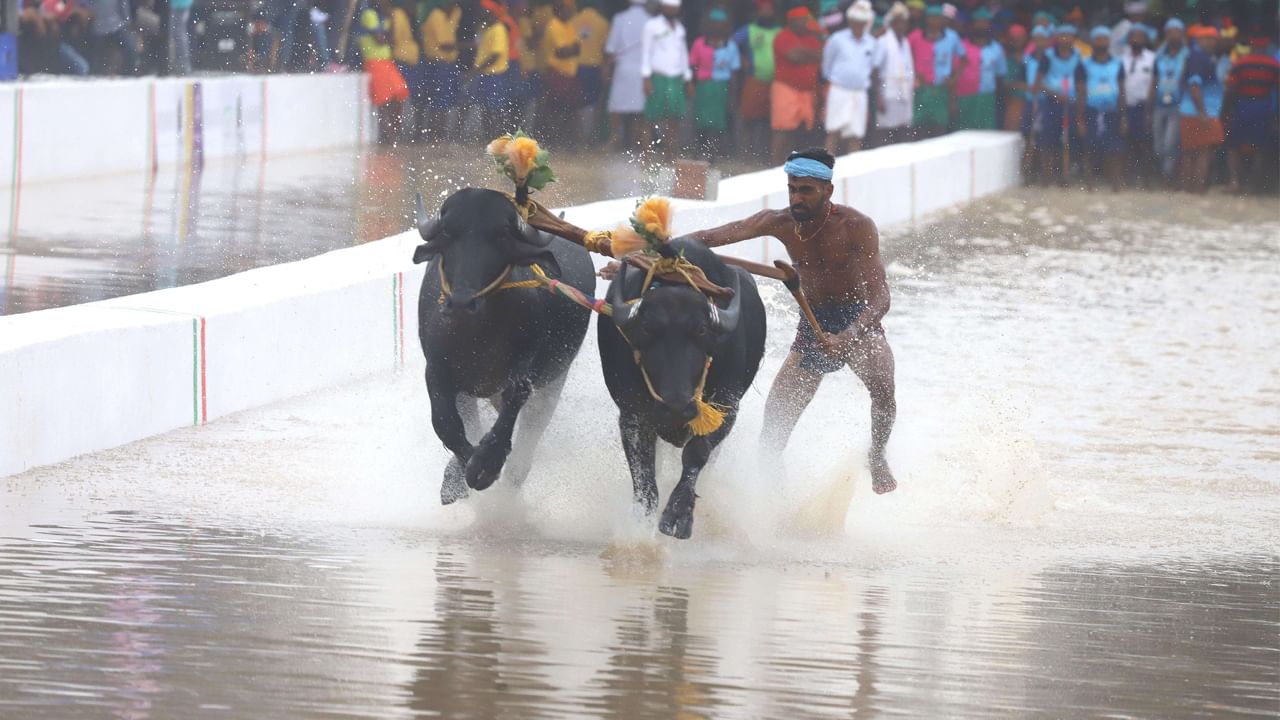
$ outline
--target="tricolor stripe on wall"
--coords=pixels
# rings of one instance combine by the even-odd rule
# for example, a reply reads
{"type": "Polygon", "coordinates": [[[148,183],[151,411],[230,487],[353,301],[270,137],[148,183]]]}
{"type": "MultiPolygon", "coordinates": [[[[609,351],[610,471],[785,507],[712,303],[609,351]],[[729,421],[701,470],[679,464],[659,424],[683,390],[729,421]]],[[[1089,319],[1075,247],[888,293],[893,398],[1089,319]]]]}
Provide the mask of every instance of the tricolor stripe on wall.
{"type": "Polygon", "coordinates": [[[187,84],[184,88],[182,120],[183,118],[183,149],[182,160],[185,165],[195,165],[202,164],[203,158],[203,132],[201,92],[200,83],[193,82],[187,84]]]}
{"type": "Polygon", "coordinates": [[[193,321],[193,425],[202,425],[208,423],[207,396],[207,360],[206,319],[202,316],[196,316],[193,321]]]}
{"type": "Polygon", "coordinates": [[[16,239],[18,233],[19,217],[21,200],[22,160],[23,134],[23,109],[24,91],[23,87],[19,86],[15,89],[13,110],[14,116],[13,152],[13,161],[10,190],[11,194],[10,224],[9,231],[11,238],[16,239]]]}
{"type": "Polygon", "coordinates": [[[208,399],[207,370],[206,318],[202,315],[167,310],[158,308],[138,307],[119,307],[118,309],[130,311],[146,312],[192,319],[192,425],[203,425],[208,423],[207,397],[208,399]]]}
{"type": "Polygon", "coordinates": [[[268,79],[264,76],[261,81],[261,86],[260,90],[261,94],[260,100],[261,110],[261,138],[259,150],[261,163],[265,165],[267,159],[269,106],[268,79]]]}
{"type": "Polygon", "coordinates": [[[145,170],[153,179],[158,169],[157,134],[157,110],[156,87],[154,83],[149,83],[148,88],[148,135],[146,143],[147,147],[147,159],[145,165],[145,170]]]}

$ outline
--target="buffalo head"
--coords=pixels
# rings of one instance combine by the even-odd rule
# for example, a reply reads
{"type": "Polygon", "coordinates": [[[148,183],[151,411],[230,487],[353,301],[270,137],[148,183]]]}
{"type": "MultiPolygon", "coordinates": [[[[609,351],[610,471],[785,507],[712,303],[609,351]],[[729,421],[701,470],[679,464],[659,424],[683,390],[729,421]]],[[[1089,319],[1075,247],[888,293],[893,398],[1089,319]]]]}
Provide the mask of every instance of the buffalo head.
{"type": "Polygon", "coordinates": [[[740,281],[736,272],[732,272],[731,288],[734,292],[728,308],[721,309],[697,291],[687,286],[656,286],[648,290],[637,303],[627,304],[625,300],[626,277],[641,272],[630,268],[624,263],[613,281],[607,296],[613,310],[613,319],[634,351],[636,361],[647,377],[651,391],[669,412],[684,422],[696,416],[695,396],[716,346],[736,329],[740,312],[740,281]]]}
{"type": "Polygon", "coordinates": [[[454,193],[442,204],[438,219],[428,220],[421,195],[416,200],[417,226],[424,243],[415,249],[413,261],[419,263],[439,258],[447,288],[442,308],[447,315],[459,311],[474,314],[483,306],[485,297],[513,266],[527,266],[538,262],[549,274],[558,275],[559,269],[551,250],[551,237],[539,232],[524,222],[509,199],[501,194],[490,190],[467,188],[454,193]]]}

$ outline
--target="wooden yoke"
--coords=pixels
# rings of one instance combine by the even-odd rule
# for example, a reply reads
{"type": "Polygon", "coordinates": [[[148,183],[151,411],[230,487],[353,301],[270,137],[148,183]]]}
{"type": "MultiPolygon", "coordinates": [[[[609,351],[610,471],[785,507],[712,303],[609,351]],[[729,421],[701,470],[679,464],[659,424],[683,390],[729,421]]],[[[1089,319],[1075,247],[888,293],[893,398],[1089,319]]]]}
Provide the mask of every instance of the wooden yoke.
{"type": "MultiPolygon", "coordinates": [[[[818,322],[802,289],[798,273],[790,263],[779,259],[771,266],[721,254],[716,255],[728,265],[739,267],[755,275],[781,281],[793,296],[821,343],[834,351],[830,337],[818,322]]],[[[527,221],[533,227],[558,236],[606,256],[613,257],[608,239],[596,237],[593,242],[588,239],[591,233],[556,216],[531,198],[527,205],[529,210],[527,221]]],[[[728,297],[733,294],[730,289],[717,286],[702,278],[694,277],[695,287],[706,294],[718,297],[728,297]]],[[[652,259],[642,255],[633,254],[622,259],[629,264],[647,271],[653,263],[652,259]]],[[[654,275],[668,282],[681,283],[687,279],[676,273],[659,273],[654,275]]]]}
{"type": "MultiPolygon", "coordinates": [[[[614,257],[608,238],[596,235],[593,242],[588,242],[588,236],[593,234],[566,221],[561,217],[557,217],[543,206],[531,199],[527,203],[528,211],[527,222],[534,228],[553,234],[609,257],[614,257]]],[[[693,273],[682,273],[659,268],[653,275],[666,283],[690,285],[704,294],[715,298],[729,298],[733,296],[733,290],[710,282],[700,271],[693,273]]],[[[618,259],[648,273],[657,265],[661,263],[662,259],[638,253],[632,253],[618,259]]]]}

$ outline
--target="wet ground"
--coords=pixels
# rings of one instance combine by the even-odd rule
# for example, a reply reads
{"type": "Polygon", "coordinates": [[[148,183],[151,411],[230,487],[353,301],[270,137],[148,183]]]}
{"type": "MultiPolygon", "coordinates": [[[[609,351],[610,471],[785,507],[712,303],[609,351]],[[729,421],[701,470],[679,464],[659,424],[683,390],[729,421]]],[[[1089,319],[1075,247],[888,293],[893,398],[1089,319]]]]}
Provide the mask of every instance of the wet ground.
{"type": "MultiPolygon", "coordinates": [[[[465,185],[508,187],[476,146],[414,147],[346,149],[263,160],[257,157],[212,162],[202,168],[172,168],[153,174],[120,175],[65,182],[24,185],[21,190],[17,228],[0,237],[0,316],[206,281],[256,267],[307,258],[323,252],[387,237],[411,227],[414,191],[440,198],[465,185]]],[[[637,194],[656,178],[656,168],[613,154],[557,152],[553,166],[561,181],[538,194],[551,207],[637,194]]],[[[754,168],[739,160],[721,163],[725,173],[754,168]]]]}
{"type": "MultiPolygon", "coordinates": [[[[1273,200],[1015,190],[921,226],[884,232],[895,306],[885,325],[898,357],[899,425],[889,450],[901,489],[883,498],[868,491],[866,395],[848,372],[828,378],[779,468],[756,462],[763,396],[788,346],[797,313],[779,286],[764,285],[771,325],[767,358],[726,451],[703,476],[693,540],[671,542],[631,515],[628,478],[590,332],[529,480],[518,492],[500,485],[458,506],[438,507],[438,488],[445,457],[431,431],[420,360],[401,374],[316,394],[0,481],[0,715],[6,718],[591,717],[1275,717],[1280,711],[1280,370],[1279,212],[1273,200]]],[[[664,496],[674,482],[678,457],[667,451],[659,464],[664,496]]]]}

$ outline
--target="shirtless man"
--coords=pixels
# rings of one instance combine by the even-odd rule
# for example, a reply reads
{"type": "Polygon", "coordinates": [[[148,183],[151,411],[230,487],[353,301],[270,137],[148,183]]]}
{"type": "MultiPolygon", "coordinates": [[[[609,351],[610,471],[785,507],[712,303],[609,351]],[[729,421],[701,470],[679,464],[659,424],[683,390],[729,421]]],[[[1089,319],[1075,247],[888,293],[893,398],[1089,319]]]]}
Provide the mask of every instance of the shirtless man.
{"type": "Polygon", "coordinates": [[[871,395],[872,438],[869,461],[874,492],[881,494],[895,490],[896,482],[883,455],[896,415],[893,354],[880,323],[890,307],[890,295],[879,249],[878,231],[873,220],[855,209],[831,203],[834,158],[823,149],[813,149],[791,153],[784,167],[788,176],[789,209],[765,210],[746,219],[691,234],[712,248],[763,236],[773,236],[782,241],[796,266],[804,292],[813,305],[814,314],[831,339],[831,347],[824,347],[805,318],[801,318],[791,350],[776,378],[767,399],[762,444],[767,451],[780,454],[825,375],[848,365],[864,384],[871,395]]]}

